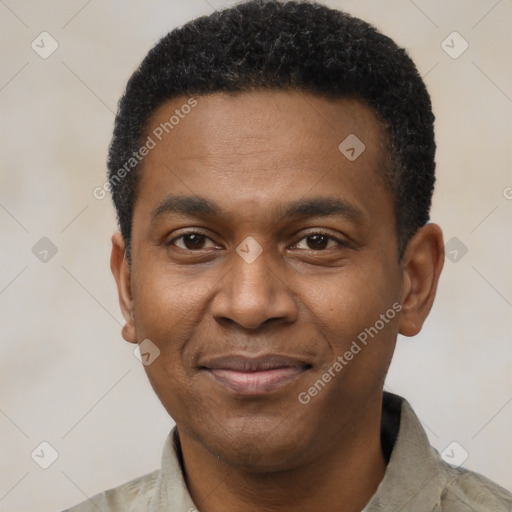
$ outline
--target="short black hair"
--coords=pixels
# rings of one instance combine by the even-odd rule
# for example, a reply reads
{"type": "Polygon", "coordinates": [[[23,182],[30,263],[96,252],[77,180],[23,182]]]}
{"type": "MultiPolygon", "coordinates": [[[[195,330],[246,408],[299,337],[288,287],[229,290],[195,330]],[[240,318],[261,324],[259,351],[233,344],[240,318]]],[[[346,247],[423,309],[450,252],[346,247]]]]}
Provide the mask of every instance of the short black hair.
{"type": "Polygon", "coordinates": [[[371,25],[344,12],[306,1],[251,0],[191,21],[167,34],[152,48],[129,80],[119,104],[108,160],[109,182],[121,232],[126,244],[127,256],[130,262],[131,231],[140,163],[139,151],[150,118],[158,106],[175,97],[225,92],[245,92],[260,88],[303,91],[330,99],[343,98],[359,99],[370,107],[385,130],[387,155],[390,159],[384,176],[394,196],[396,228],[400,258],[412,234],[428,222],[435,179],[435,161],[434,118],[428,91],[413,62],[405,51],[371,25]]]}

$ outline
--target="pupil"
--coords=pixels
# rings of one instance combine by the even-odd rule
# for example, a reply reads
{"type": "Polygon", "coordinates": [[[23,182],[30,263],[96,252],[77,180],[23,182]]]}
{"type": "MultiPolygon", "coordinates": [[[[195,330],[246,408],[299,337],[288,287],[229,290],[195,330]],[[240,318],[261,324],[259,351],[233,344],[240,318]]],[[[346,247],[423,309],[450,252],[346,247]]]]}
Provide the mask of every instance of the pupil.
{"type": "Polygon", "coordinates": [[[185,245],[188,249],[194,249],[200,248],[200,246],[204,243],[204,239],[203,235],[195,234],[189,234],[184,237],[184,241],[185,245]]]}
{"type": "Polygon", "coordinates": [[[323,235],[313,235],[307,238],[311,241],[312,240],[314,240],[312,244],[308,242],[308,244],[312,249],[316,250],[321,249],[326,247],[327,243],[327,239],[328,238],[323,235]],[[310,246],[313,245],[313,247],[310,246]]]}

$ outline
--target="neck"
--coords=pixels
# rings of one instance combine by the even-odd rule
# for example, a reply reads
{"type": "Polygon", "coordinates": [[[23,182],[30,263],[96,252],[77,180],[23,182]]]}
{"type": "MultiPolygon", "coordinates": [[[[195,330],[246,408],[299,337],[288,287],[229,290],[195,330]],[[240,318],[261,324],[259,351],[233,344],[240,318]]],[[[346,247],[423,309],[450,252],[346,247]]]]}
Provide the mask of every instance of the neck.
{"type": "Polygon", "coordinates": [[[243,510],[249,512],[273,511],[290,512],[309,510],[342,510],[346,512],[360,512],[375,492],[385,474],[386,464],[382,451],[380,437],[380,427],[381,407],[372,410],[372,417],[366,424],[339,431],[333,441],[322,451],[316,451],[315,457],[287,469],[278,471],[249,468],[230,465],[214,456],[197,441],[179,431],[188,489],[195,504],[201,512],[227,512],[243,510]]]}

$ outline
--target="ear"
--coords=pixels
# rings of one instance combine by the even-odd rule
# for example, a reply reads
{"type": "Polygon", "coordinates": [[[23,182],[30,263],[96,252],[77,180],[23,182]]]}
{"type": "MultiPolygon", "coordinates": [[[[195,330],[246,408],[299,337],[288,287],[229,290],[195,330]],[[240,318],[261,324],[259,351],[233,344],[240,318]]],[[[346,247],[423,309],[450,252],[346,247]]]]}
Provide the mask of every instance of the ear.
{"type": "Polygon", "coordinates": [[[431,309],[435,296],[439,279],[444,263],[444,245],[442,231],[438,225],[432,223],[426,225],[419,229],[409,242],[402,262],[403,274],[402,304],[403,306],[399,328],[400,335],[413,336],[419,333],[425,320],[431,309]]]}
{"type": "Polygon", "coordinates": [[[120,232],[116,232],[112,237],[112,249],[110,263],[110,267],[115,279],[117,285],[119,301],[122,312],[126,322],[122,329],[122,335],[125,340],[131,343],[137,343],[136,333],[133,314],[133,303],[131,287],[131,271],[127,260],[125,256],[125,242],[120,232]]]}

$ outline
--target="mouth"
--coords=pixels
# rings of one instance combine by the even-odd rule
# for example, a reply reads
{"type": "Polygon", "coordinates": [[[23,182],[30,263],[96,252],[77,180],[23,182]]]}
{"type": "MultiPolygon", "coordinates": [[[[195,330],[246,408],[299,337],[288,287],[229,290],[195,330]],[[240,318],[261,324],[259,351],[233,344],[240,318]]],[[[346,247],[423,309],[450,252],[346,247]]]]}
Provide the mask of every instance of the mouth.
{"type": "Polygon", "coordinates": [[[313,366],[309,363],[292,358],[276,355],[266,355],[261,357],[227,356],[209,361],[199,368],[207,373],[219,384],[240,395],[262,395],[271,393],[283,388],[301,376],[313,366]]]}

